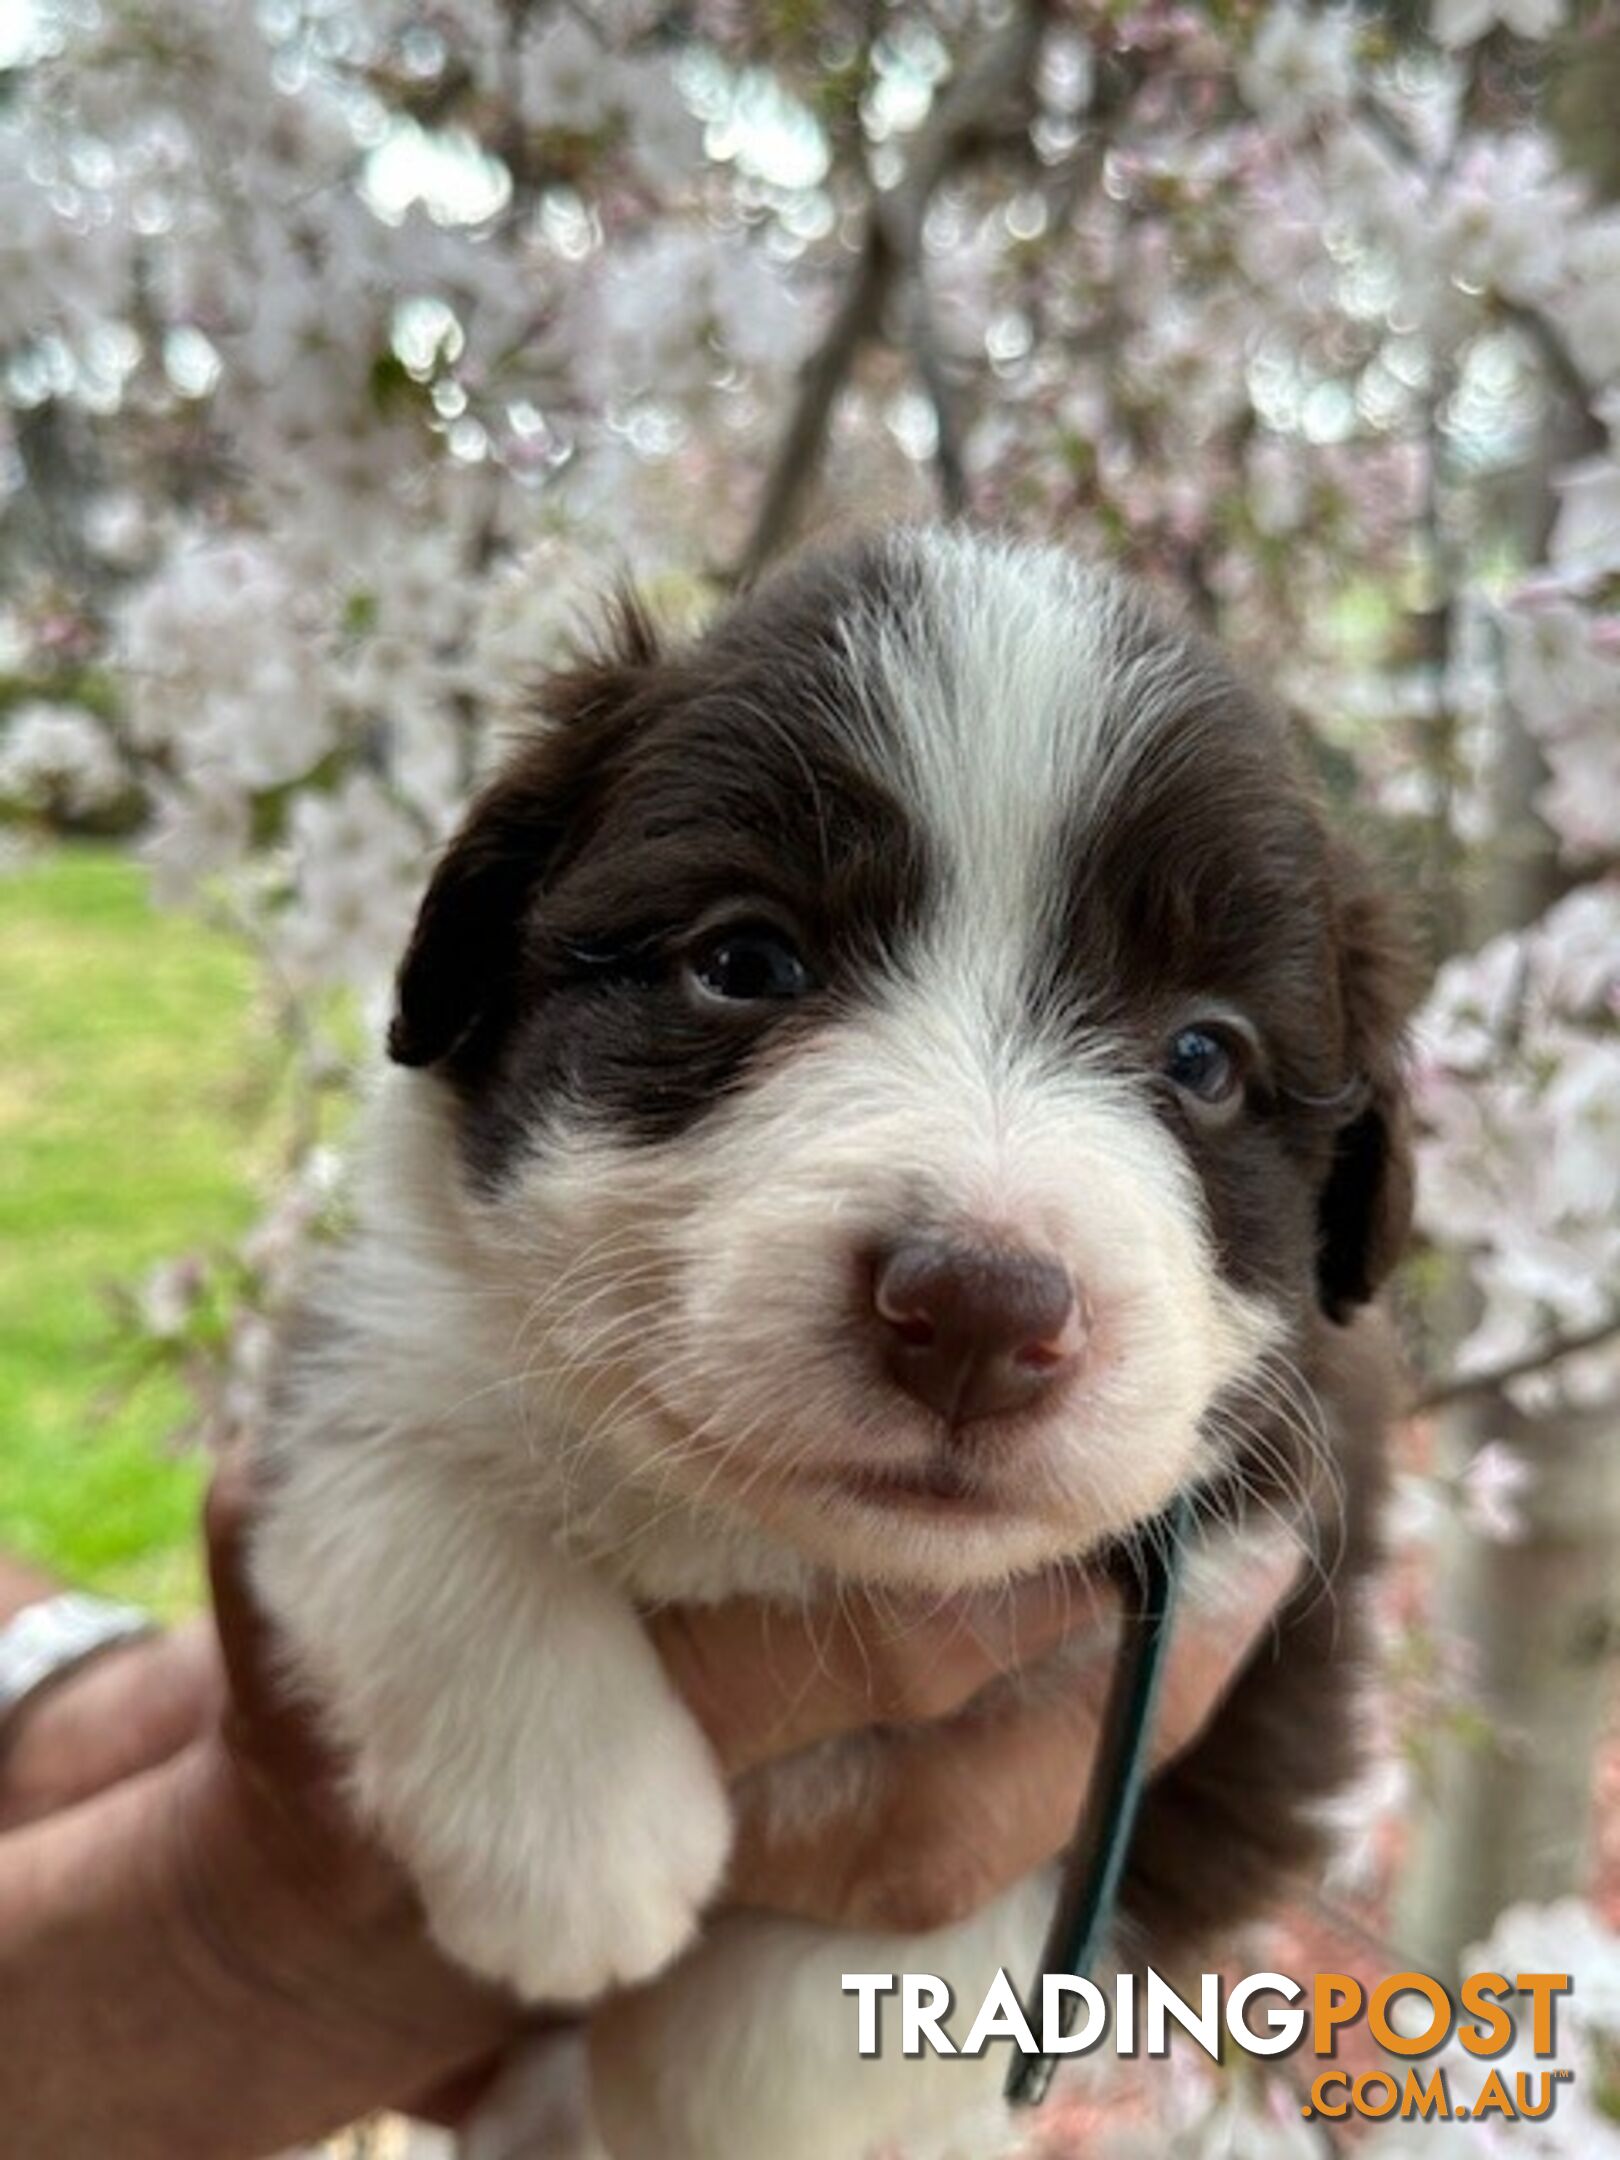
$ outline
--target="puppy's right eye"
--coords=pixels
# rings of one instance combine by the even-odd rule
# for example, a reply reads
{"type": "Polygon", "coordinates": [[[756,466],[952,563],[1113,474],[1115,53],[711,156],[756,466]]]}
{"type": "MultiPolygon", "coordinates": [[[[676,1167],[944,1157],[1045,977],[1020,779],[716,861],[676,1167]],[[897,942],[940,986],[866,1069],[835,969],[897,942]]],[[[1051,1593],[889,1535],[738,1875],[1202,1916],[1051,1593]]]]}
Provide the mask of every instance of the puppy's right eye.
{"type": "Polygon", "coordinates": [[[790,938],[771,924],[753,923],[732,926],[712,933],[690,951],[683,966],[688,981],[704,998],[741,1003],[782,1002],[801,998],[816,986],[811,971],[790,938]]]}
{"type": "Polygon", "coordinates": [[[1210,1107],[1219,1107],[1233,1096],[1240,1082],[1240,1071],[1233,1051],[1214,1028],[1192,1027],[1179,1031],[1166,1050],[1164,1070],[1176,1088],[1210,1107]]]}

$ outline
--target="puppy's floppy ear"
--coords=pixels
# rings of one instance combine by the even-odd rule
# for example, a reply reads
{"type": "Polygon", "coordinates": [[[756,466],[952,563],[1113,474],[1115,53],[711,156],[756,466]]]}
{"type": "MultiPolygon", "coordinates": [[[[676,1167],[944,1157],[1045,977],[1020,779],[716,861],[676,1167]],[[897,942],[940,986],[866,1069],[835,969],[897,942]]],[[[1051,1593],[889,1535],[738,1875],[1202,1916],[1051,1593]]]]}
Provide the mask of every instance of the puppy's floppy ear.
{"type": "Polygon", "coordinates": [[[1411,1124],[1401,1066],[1402,1028],[1414,1000],[1415,972],[1409,944],[1393,913],[1361,867],[1344,854],[1338,865],[1339,904],[1337,930],[1340,988],[1349,1056],[1362,1084],[1357,1109],[1337,1135],[1332,1163],[1319,1201],[1317,1279],[1321,1307],[1334,1321],[1347,1322],[1354,1308],[1371,1300],[1400,1257],[1411,1225],[1414,1179],[1411,1124]]]}
{"type": "Polygon", "coordinates": [[[637,694],[658,655],[656,635],[633,597],[620,595],[604,651],[544,685],[539,701],[544,723],[474,801],[434,873],[397,978],[395,1009],[388,1036],[388,1055],[404,1066],[467,1065],[496,1042],[512,1010],[521,962],[524,922],[532,897],[567,842],[583,828],[636,724],[637,694]]]}

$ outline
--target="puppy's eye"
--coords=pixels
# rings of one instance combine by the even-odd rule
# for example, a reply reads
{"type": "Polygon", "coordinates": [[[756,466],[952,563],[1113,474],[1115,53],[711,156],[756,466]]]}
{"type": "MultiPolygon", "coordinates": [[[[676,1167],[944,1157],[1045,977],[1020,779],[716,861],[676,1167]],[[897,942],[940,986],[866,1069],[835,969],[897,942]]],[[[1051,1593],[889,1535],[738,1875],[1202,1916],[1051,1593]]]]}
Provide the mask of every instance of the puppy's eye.
{"type": "Polygon", "coordinates": [[[1223,1109],[1234,1103],[1243,1088],[1243,1073],[1237,1049],[1223,1033],[1211,1027],[1196,1025],[1180,1030],[1167,1045],[1163,1068],[1167,1078],[1183,1094],[1206,1108],[1223,1109]]]}
{"type": "Polygon", "coordinates": [[[787,934],[768,924],[743,924],[714,932],[694,948],[685,962],[687,977],[705,997],[744,1003],[789,1001],[803,996],[815,986],[808,966],[787,934]]]}

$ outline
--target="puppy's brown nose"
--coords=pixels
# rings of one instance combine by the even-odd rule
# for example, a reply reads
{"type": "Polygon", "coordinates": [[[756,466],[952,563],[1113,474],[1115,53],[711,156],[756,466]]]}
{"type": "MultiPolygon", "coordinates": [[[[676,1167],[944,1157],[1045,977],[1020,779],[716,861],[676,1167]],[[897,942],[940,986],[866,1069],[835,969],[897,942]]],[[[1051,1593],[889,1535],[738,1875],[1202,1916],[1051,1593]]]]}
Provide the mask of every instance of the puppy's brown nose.
{"type": "Polygon", "coordinates": [[[871,1299],[881,1325],[885,1362],[896,1384],[954,1425],[1021,1408],[1049,1388],[1076,1364],[1082,1336],[1074,1288],[1067,1273],[1056,1261],[1028,1251],[994,1249],[926,1238],[900,1243],[877,1257],[871,1299]]]}

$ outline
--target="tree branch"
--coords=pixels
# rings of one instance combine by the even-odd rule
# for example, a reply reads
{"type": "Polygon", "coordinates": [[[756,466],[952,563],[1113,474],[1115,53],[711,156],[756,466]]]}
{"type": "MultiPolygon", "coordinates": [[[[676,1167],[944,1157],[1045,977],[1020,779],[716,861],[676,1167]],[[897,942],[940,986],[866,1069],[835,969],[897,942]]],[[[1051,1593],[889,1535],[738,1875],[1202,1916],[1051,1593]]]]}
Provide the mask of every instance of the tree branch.
{"type": "Polygon", "coordinates": [[[1515,1381],[1555,1365],[1572,1356],[1601,1347],[1620,1336],[1620,1314],[1612,1314],[1603,1321],[1571,1334],[1551,1336],[1534,1348],[1477,1373],[1459,1375],[1430,1386],[1418,1394],[1408,1408],[1419,1415],[1494,1392],[1515,1381]]]}
{"type": "Polygon", "coordinates": [[[933,411],[936,427],[934,461],[945,516],[955,518],[968,508],[968,491],[959,402],[940,340],[925,277],[919,268],[914,278],[908,341],[916,370],[933,411]]]}
{"type": "Polygon", "coordinates": [[[873,199],[859,256],[825,336],[802,370],[797,400],[767,477],[754,524],[736,565],[734,581],[748,584],[793,535],[815,479],[836,404],[863,346],[879,333],[893,289],[914,266],[928,207],[943,179],[1026,125],[1030,79],[1045,11],[1044,0],[1024,0],[955,75],[914,144],[903,179],[893,191],[873,199]]]}
{"type": "MultiPolygon", "coordinates": [[[[1584,443],[1591,448],[1601,447],[1607,433],[1593,409],[1594,390],[1581,373],[1558,326],[1539,307],[1495,293],[1491,303],[1500,318],[1518,330],[1536,352],[1549,379],[1576,412],[1584,443]]],[[[1357,109],[1372,130],[1405,168],[1420,178],[1431,193],[1448,172],[1451,158],[1431,170],[1414,142],[1387,107],[1370,94],[1360,100],[1357,109]]]]}
{"type": "Polygon", "coordinates": [[[733,581],[748,585],[781,549],[795,528],[825,443],[834,406],[860,350],[877,329],[896,276],[897,265],[881,220],[875,217],[869,223],[857,264],[822,342],[810,356],[801,374],[797,401],[771,466],[751,533],[736,564],[733,581]]]}

